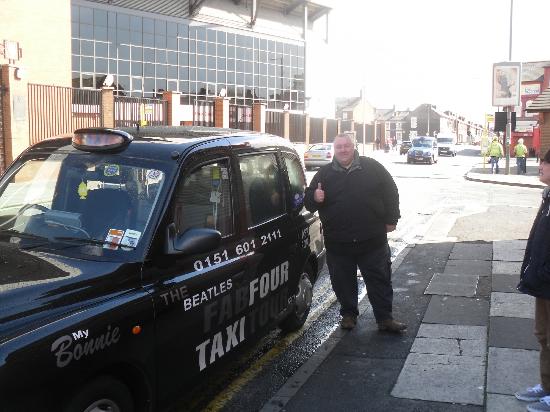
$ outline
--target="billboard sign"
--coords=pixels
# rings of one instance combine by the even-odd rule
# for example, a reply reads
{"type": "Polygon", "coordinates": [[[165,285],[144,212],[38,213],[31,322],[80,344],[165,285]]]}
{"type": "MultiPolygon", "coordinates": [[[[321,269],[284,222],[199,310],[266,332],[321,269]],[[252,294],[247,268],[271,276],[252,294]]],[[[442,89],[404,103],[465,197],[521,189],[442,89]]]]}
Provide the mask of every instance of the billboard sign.
{"type": "Polygon", "coordinates": [[[521,63],[517,62],[503,62],[493,64],[493,94],[492,98],[493,106],[519,106],[520,102],[520,89],[521,63]]]}

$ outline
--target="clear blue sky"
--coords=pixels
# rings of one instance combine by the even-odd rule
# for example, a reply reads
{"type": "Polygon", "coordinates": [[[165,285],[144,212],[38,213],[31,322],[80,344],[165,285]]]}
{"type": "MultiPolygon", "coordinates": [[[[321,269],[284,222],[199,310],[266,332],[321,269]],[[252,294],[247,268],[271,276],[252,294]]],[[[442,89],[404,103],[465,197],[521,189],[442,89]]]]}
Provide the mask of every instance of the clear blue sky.
{"type": "MultiPolygon", "coordinates": [[[[422,103],[432,103],[443,109],[465,114],[472,120],[482,121],[485,113],[495,111],[491,104],[492,63],[508,60],[509,36],[510,0],[346,0],[334,1],[335,9],[331,12],[329,43],[332,58],[323,75],[335,80],[325,84],[334,96],[358,96],[361,83],[365,83],[367,98],[375,107],[386,108],[395,105],[397,109],[413,108],[422,103]]],[[[546,23],[550,15],[550,0],[514,0],[512,61],[531,61],[550,60],[550,29],[546,23]]]]}

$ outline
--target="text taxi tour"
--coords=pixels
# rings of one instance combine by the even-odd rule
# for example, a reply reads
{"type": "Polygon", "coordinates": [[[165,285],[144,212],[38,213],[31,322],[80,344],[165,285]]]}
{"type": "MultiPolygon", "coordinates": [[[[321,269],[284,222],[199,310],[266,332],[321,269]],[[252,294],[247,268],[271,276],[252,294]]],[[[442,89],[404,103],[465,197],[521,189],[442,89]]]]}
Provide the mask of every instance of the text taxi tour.
{"type": "Polygon", "coordinates": [[[0,183],[0,411],[43,410],[65,411],[104,410],[159,410],[171,404],[198,375],[206,374],[251,341],[277,326],[288,331],[300,328],[308,317],[312,296],[312,286],[325,260],[319,218],[303,209],[305,178],[300,159],[288,141],[274,136],[223,129],[183,127],[152,127],[139,130],[78,129],[72,138],[48,139],[28,149],[7,169],[0,183]]]}

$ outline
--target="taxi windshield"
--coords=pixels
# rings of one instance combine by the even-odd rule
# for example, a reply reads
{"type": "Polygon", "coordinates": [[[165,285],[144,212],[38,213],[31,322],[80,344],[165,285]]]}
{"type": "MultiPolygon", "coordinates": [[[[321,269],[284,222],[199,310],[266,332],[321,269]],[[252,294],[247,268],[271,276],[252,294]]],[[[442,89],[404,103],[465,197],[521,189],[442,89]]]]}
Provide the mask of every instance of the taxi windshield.
{"type": "Polygon", "coordinates": [[[74,153],[56,153],[24,158],[17,164],[13,172],[6,175],[0,183],[0,233],[8,233],[22,239],[39,239],[45,244],[55,242],[90,245],[122,253],[137,248],[150,219],[165,177],[165,173],[140,161],[115,155],[72,152],[74,153]]]}
{"type": "Polygon", "coordinates": [[[419,138],[417,139],[413,139],[412,144],[412,146],[417,147],[427,148],[431,148],[432,146],[432,141],[427,139],[419,138]]]}

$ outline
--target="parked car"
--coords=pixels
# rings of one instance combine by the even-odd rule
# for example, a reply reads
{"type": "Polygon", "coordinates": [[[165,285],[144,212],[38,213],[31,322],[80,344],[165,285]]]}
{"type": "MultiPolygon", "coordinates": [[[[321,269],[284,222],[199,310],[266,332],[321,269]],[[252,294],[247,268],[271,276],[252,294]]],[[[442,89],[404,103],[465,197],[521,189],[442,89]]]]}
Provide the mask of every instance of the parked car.
{"type": "Polygon", "coordinates": [[[313,168],[320,167],[332,162],[334,154],[334,148],[332,143],[320,143],[311,145],[308,150],[304,154],[304,161],[306,169],[309,170],[313,168]]]}
{"type": "Polygon", "coordinates": [[[456,156],[457,154],[456,138],[452,136],[441,136],[441,135],[437,137],[438,151],[438,155],[443,155],[456,156]]]}
{"type": "Polygon", "coordinates": [[[219,367],[246,343],[258,339],[276,325],[288,332],[301,327],[309,314],[313,286],[324,263],[325,251],[318,216],[303,209],[306,180],[298,155],[287,140],[273,136],[246,132],[231,134],[226,130],[182,127],[166,128],[145,127],[140,130],[78,129],[72,138],[48,139],[27,149],[7,170],[0,180],[0,382],[2,411],[164,410],[200,377],[219,367]]]}
{"type": "Polygon", "coordinates": [[[413,138],[411,147],[407,153],[407,163],[425,162],[431,164],[437,162],[438,156],[438,147],[436,138],[427,136],[418,136],[420,137],[413,138]]]}
{"type": "Polygon", "coordinates": [[[400,153],[401,155],[406,154],[412,145],[412,142],[409,140],[403,140],[400,145],[400,153]]]}

